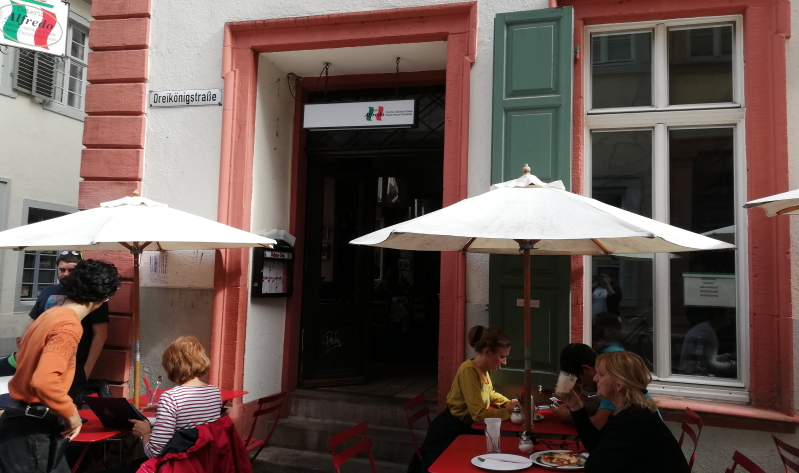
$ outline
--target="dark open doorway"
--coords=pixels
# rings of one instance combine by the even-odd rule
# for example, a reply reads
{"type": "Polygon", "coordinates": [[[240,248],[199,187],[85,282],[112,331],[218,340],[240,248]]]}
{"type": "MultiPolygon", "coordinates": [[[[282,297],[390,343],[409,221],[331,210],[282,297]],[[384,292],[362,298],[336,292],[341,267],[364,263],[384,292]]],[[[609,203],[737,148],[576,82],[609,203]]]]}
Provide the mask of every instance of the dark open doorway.
{"type": "Polygon", "coordinates": [[[440,208],[443,188],[444,124],[444,86],[392,89],[352,90],[310,94],[309,103],[388,100],[396,98],[415,98],[418,102],[419,126],[411,129],[385,129],[310,131],[306,133],[305,152],[308,158],[308,176],[302,310],[302,343],[299,378],[301,387],[339,387],[334,389],[402,397],[436,389],[439,311],[440,253],[404,251],[352,246],[348,241],[377,229],[396,224],[440,208]]]}

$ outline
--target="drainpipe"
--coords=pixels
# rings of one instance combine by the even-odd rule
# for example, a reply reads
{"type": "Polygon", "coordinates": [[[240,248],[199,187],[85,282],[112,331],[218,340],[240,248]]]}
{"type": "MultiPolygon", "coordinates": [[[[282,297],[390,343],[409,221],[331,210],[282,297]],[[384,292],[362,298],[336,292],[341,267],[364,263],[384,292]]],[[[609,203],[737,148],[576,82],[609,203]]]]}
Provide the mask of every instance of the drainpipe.
{"type": "Polygon", "coordinates": [[[554,8],[558,7],[558,1],[556,0],[549,0],[549,8],[554,8]]]}

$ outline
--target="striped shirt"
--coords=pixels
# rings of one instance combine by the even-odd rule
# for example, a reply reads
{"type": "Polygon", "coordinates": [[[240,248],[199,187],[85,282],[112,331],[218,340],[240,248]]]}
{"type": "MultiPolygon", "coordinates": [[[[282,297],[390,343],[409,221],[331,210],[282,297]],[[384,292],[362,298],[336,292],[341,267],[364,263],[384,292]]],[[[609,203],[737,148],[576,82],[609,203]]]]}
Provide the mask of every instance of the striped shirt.
{"type": "Polygon", "coordinates": [[[200,425],[214,422],[219,419],[222,405],[221,394],[217,386],[210,385],[202,386],[179,386],[168,390],[162,393],[157,406],[156,421],[151,433],[150,441],[144,446],[145,453],[150,458],[161,455],[163,448],[177,431],[191,428],[200,425]]]}

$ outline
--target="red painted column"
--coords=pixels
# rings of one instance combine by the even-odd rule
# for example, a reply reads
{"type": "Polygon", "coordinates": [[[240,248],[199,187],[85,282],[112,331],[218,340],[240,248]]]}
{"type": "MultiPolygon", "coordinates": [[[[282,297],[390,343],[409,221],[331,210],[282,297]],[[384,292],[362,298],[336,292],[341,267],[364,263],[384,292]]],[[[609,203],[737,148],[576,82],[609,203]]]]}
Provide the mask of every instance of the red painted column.
{"type": "MultiPolygon", "coordinates": [[[[87,114],[84,124],[81,176],[84,180],[79,186],[79,209],[98,207],[99,203],[131,195],[134,190],[141,190],[144,153],[147,65],[151,9],[150,0],[95,0],[92,5],[92,16],[96,19],[90,24],[88,66],[85,110],[87,114]]],[[[86,257],[102,259],[113,263],[119,270],[125,282],[119,292],[109,303],[111,315],[106,347],[96,364],[92,377],[111,380],[113,395],[127,397],[131,358],[130,351],[132,339],[132,257],[127,251],[87,252],[86,257]]]]}

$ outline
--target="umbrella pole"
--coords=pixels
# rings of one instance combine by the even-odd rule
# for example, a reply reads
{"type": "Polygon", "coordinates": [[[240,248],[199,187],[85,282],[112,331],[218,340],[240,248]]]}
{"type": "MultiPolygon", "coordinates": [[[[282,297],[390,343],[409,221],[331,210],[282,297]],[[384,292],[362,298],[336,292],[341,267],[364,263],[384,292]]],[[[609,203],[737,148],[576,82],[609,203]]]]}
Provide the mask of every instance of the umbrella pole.
{"type": "Polygon", "coordinates": [[[140,361],[140,306],[139,283],[139,263],[141,250],[135,251],[131,250],[134,260],[134,278],[132,290],[133,304],[134,340],[133,339],[134,362],[134,405],[139,409],[140,385],[141,372],[140,361]]]}
{"type": "Polygon", "coordinates": [[[523,305],[524,335],[524,389],[525,393],[524,406],[524,430],[531,433],[531,422],[534,411],[532,407],[531,352],[531,334],[530,305],[530,249],[526,247],[523,251],[523,295],[524,301],[523,305]]]}

